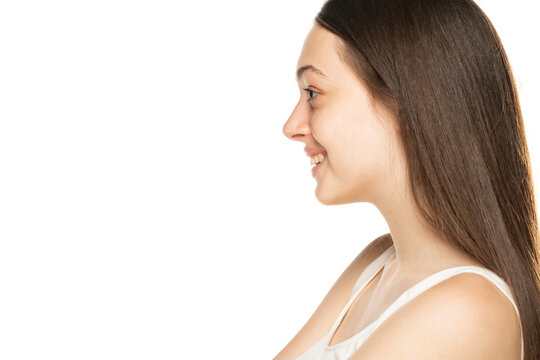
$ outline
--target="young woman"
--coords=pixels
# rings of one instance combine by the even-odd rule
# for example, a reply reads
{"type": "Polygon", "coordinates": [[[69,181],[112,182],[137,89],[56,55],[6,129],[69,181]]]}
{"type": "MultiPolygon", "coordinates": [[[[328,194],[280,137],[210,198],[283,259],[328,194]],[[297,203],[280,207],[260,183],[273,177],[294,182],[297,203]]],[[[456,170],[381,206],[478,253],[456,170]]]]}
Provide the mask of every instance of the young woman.
{"type": "Polygon", "coordinates": [[[390,231],[369,244],[346,269],[305,325],[273,360],[299,359],[303,360],[346,359],[457,360],[535,360],[540,359],[540,290],[539,233],[529,156],[515,81],[501,41],[488,18],[472,0],[327,0],[306,39],[298,62],[297,77],[302,96],[282,129],[289,139],[305,143],[305,153],[320,162],[312,170],[317,183],[316,196],[325,205],[367,201],[375,205],[387,221],[390,231]]]}

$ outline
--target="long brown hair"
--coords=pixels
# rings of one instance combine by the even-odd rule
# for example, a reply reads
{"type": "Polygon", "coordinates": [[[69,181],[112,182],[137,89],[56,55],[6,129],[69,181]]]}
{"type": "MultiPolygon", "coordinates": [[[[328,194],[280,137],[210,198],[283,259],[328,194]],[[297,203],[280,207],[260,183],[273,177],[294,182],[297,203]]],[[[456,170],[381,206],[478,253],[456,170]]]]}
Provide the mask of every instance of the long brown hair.
{"type": "Polygon", "coordinates": [[[519,99],[510,64],[500,39],[488,17],[473,0],[327,0],[315,19],[316,23],[338,36],[342,41],[338,51],[342,59],[366,86],[374,100],[392,111],[405,153],[411,192],[421,214],[434,227],[442,232],[448,240],[504,279],[510,287],[519,310],[524,340],[524,360],[540,360],[540,294],[539,231],[530,160],[519,99]]]}

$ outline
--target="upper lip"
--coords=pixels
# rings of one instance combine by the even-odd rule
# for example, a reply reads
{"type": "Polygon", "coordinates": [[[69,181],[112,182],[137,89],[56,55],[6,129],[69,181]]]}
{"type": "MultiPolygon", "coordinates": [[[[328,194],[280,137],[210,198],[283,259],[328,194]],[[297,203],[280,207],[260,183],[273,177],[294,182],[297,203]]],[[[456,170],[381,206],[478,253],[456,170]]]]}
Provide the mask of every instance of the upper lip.
{"type": "Polygon", "coordinates": [[[325,150],[319,149],[312,147],[305,147],[304,149],[306,154],[310,157],[318,154],[321,153],[325,156],[327,155],[327,152],[325,150]]]}

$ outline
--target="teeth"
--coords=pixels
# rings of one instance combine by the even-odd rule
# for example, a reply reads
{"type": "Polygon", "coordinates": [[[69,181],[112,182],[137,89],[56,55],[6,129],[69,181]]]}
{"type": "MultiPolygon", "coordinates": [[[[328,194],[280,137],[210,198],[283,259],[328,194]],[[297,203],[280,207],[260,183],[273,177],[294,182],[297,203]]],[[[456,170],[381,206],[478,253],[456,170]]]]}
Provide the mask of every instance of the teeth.
{"type": "Polygon", "coordinates": [[[323,161],[325,158],[325,156],[321,153],[318,154],[310,157],[311,159],[311,165],[316,164],[323,161]]]}

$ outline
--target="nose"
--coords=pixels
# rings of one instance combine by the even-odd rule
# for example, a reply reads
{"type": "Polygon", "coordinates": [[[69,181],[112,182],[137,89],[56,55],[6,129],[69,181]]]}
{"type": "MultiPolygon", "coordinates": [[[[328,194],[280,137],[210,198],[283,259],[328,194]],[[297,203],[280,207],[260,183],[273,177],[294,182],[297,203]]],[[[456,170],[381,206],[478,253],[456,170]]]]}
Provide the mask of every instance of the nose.
{"type": "Polygon", "coordinates": [[[309,111],[303,107],[303,103],[299,101],[299,102],[295,107],[288,119],[285,123],[282,130],[284,135],[288,138],[295,141],[301,141],[307,143],[309,135],[311,134],[311,130],[309,126],[309,111]]]}

